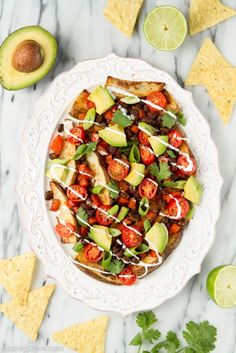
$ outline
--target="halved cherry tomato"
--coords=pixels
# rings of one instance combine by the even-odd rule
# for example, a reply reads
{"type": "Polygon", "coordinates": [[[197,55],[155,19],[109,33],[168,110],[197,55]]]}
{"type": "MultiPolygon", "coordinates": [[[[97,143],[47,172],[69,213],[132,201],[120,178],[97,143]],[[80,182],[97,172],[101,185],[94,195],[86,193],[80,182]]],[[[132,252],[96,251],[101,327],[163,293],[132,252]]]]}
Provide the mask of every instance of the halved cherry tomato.
{"type": "Polygon", "coordinates": [[[179,165],[179,174],[186,175],[191,175],[195,173],[197,169],[196,161],[191,157],[188,158],[184,155],[182,155],[178,158],[177,163],[177,168],[179,165]]]}
{"type": "Polygon", "coordinates": [[[112,207],[110,206],[102,205],[104,206],[99,206],[99,207],[96,211],[96,219],[99,224],[104,226],[108,226],[112,224],[114,221],[113,217],[109,216],[110,215],[106,212],[112,207]]]}
{"type": "Polygon", "coordinates": [[[86,244],[84,248],[84,257],[90,262],[95,263],[102,259],[103,255],[103,253],[97,246],[90,244],[86,244]]]}
{"type": "Polygon", "coordinates": [[[141,244],[143,237],[139,230],[136,226],[128,226],[130,227],[123,226],[122,229],[121,239],[124,244],[128,247],[135,247],[141,244]]]}
{"type": "Polygon", "coordinates": [[[52,141],[50,147],[53,152],[59,155],[62,149],[63,145],[63,139],[61,135],[57,135],[52,141]]]}
{"type": "Polygon", "coordinates": [[[174,198],[171,197],[179,197],[181,196],[181,192],[175,192],[170,194],[168,193],[163,193],[161,197],[164,201],[168,203],[174,198]]]}
{"type": "Polygon", "coordinates": [[[143,198],[145,197],[149,199],[153,199],[157,193],[158,185],[155,181],[149,178],[145,178],[140,184],[138,189],[140,197],[143,198]]]}
{"type": "Polygon", "coordinates": [[[66,204],[68,208],[76,207],[77,203],[76,202],[72,202],[69,198],[66,203],[66,204]]]}
{"type": "Polygon", "coordinates": [[[87,198],[87,190],[83,187],[79,185],[75,184],[76,185],[73,185],[69,188],[67,190],[67,195],[68,199],[75,203],[83,201],[87,198]]]}
{"type": "Polygon", "coordinates": [[[150,137],[149,135],[142,131],[140,131],[138,135],[138,138],[141,144],[144,145],[150,145],[148,138],[150,137]]]}
{"type": "Polygon", "coordinates": [[[136,274],[134,272],[131,267],[126,267],[118,276],[118,277],[123,284],[127,286],[133,285],[136,282],[137,278],[136,274]]]}
{"type": "Polygon", "coordinates": [[[85,134],[84,129],[81,127],[74,127],[69,130],[71,134],[71,135],[68,136],[68,142],[70,142],[72,144],[80,144],[84,142],[85,134]],[[74,136],[71,136],[72,135],[74,136]]]}
{"type": "Polygon", "coordinates": [[[169,216],[174,217],[175,217],[176,220],[179,220],[185,217],[188,212],[189,212],[190,208],[188,201],[183,197],[179,196],[172,199],[171,200],[168,204],[167,207],[167,209],[169,216]],[[178,209],[180,206],[180,212],[178,209]]]}
{"type": "Polygon", "coordinates": [[[52,202],[50,209],[50,211],[56,212],[59,208],[60,204],[60,200],[58,199],[54,199],[52,202]]]}
{"type": "Polygon", "coordinates": [[[183,141],[182,139],[183,137],[180,131],[175,129],[176,130],[172,130],[168,133],[169,143],[173,146],[177,148],[181,145],[183,141]]]}
{"type": "Polygon", "coordinates": [[[88,227],[82,226],[80,228],[80,235],[82,236],[86,236],[88,233],[88,227]]]}
{"type": "Polygon", "coordinates": [[[175,234],[180,230],[180,226],[178,224],[174,223],[170,226],[169,230],[169,234],[171,235],[175,234]]]}
{"type": "Polygon", "coordinates": [[[144,164],[148,165],[152,164],[155,160],[155,155],[151,148],[147,146],[143,145],[141,145],[139,149],[140,149],[140,152],[141,158],[144,164]]]}
{"type": "Polygon", "coordinates": [[[119,181],[123,180],[128,174],[129,172],[129,164],[119,159],[113,159],[109,165],[108,166],[108,173],[112,179],[119,181]]]}
{"type": "Polygon", "coordinates": [[[107,112],[106,111],[104,115],[105,119],[110,120],[112,120],[114,113],[117,109],[117,106],[116,105],[114,106],[109,110],[107,112]]]}
{"type": "Polygon", "coordinates": [[[66,223],[65,225],[61,223],[58,223],[55,227],[55,229],[57,233],[60,237],[69,237],[71,234],[75,232],[76,228],[73,224],[69,223],[66,223]]]}
{"type": "Polygon", "coordinates": [[[101,205],[101,201],[98,195],[94,194],[92,194],[91,197],[92,204],[96,206],[100,206],[101,205]]]}
{"type": "Polygon", "coordinates": [[[77,169],[79,173],[79,174],[88,179],[91,179],[93,176],[93,174],[89,167],[85,164],[80,164],[77,168],[77,169]]]}
{"type": "MultiPolygon", "coordinates": [[[[161,108],[165,108],[168,102],[167,103],[167,99],[163,93],[159,91],[154,91],[147,96],[147,100],[148,100],[153,103],[161,107],[161,108]]],[[[160,110],[158,109],[157,109],[149,105],[148,104],[148,109],[153,112],[158,111],[160,110]]]]}

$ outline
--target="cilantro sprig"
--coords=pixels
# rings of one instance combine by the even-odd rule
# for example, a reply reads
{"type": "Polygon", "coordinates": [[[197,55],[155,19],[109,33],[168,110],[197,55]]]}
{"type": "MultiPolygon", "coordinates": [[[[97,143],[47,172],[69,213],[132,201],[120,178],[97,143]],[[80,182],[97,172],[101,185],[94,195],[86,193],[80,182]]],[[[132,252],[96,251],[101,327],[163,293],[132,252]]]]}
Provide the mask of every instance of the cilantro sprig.
{"type": "Polygon", "coordinates": [[[117,199],[119,196],[119,192],[120,192],[118,184],[114,181],[112,179],[109,183],[108,181],[107,187],[108,185],[109,194],[112,199],[117,199]]]}
{"type": "Polygon", "coordinates": [[[210,325],[208,321],[204,321],[198,324],[192,321],[187,323],[185,329],[182,333],[183,338],[186,342],[185,346],[181,348],[181,343],[176,333],[170,330],[162,340],[160,331],[152,327],[157,321],[155,314],[151,311],[145,312],[139,313],[136,318],[136,325],[141,328],[141,331],[135,335],[135,337],[131,340],[130,345],[139,347],[137,353],[140,353],[142,348],[142,353],[159,353],[163,352],[170,353],[208,353],[213,351],[215,347],[217,332],[216,328],[214,326],[210,325]],[[143,350],[144,346],[152,344],[157,343],[149,350],[143,350]]]}
{"type": "Polygon", "coordinates": [[[117,110],[114,115],[112,121],[122,127],[127,127],[131,125],[132,125],[133,121],[129,116],[122,114],[124,113],[120,110],[117,110]]]}
{"type": "Polygon", "coordinates": [[[166,127],[170,129],[178,122],[185,127],[187,122],[186,118],[182,112],[179,112],[177,115],[175,112],[171,112],[172,114],[170,114],[167,112],[161,116],[162,123],[163,127],[166,127]],[[173,114],[175,115],[175,117],[172,115],[173,114]]]}
{"type": "Polygon", "coordinates": [[[171,175],[170,167],[169,167],[168,163],[164,162],[160,162],[158,167],[157,163],[155,163],[151,164],[148,168],[148,172],[154,176],[156,177],[158,183],[165,179],[168,179],[171,175]]]}
{"type": "Polygon", "coordinates": [[[78,223],[82,226],[87,226],[87,222],[89,217],[88,214],[85,209],[84,209],[81,205],[77,211],[76,216],[78,223]]]}

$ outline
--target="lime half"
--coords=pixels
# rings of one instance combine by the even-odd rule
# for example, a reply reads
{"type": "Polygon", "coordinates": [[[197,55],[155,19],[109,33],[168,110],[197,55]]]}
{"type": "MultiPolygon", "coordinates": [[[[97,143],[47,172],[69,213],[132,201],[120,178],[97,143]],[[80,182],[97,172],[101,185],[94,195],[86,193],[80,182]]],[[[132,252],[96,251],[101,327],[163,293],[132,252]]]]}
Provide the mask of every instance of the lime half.
{"type": "Polygon", "coordinates": [[[147,40],[151,44],[157,49],[169,51],[177,49],[181,45],[185,39],[187,32],[187,24],[186,20],[184,16],[177,8],[170,6],[160,6],[153,9],[147,16],[145,20],[144,27],[144,32],[147,40]]]}
{"type": "Polygon", "coordinates": [[[221,307],[226,308],[232,307],[236,305],[236,265],[227,265],[225,266],[221,266],[217,267],[211,271],[208,275],[206,286],[209,294],[212,299],[221,307]]]}

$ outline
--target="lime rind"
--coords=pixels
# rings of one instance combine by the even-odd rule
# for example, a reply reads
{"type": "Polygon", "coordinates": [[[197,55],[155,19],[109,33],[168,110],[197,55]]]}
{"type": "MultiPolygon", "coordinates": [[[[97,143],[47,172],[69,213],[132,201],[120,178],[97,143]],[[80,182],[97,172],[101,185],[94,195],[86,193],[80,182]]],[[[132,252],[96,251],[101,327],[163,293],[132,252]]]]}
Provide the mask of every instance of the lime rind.
{"type": "Polygon", "coordinates": [[[148,42],[156,48],[160,50],[171,51],[177,49],[184,41],[186,37],[187,33],[187,24],[186,20],[184,16],[177,8],[170,6],[160,6],[153,9],[147,16],[144,23],[144,33],[148,42]],[[168,31],[163,29],[168,27],[168,31]]]}
{"type": "Polygon", "coordinates": [[[207,289],[210,296],[216,303],[218,305],[223,308],[228,308],[232,307],[236,305],[236,266],[232,265],[228,265],[226,266],[221,266],[214,269],[209,273],[207,280],[207,289]]]}

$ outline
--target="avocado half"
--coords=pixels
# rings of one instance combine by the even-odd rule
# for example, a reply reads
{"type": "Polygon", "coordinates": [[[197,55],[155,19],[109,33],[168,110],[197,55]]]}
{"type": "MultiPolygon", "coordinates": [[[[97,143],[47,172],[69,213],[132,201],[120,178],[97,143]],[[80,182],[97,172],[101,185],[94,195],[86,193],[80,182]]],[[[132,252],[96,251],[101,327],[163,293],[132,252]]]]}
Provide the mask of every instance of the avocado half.
{"type": "Polygon", "coordinates": [[[3,87],[9,90],[18,90],[34,84],[46,76],[54,64],[57,54],[57,42],[53,35],[43,28],[39,26],[28,26],[19,29],[12,33],[5,39],[0,48],[0,82],[3,87]],[[16,57],[19,69],[16,69],[16,57]]]}

